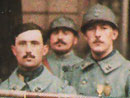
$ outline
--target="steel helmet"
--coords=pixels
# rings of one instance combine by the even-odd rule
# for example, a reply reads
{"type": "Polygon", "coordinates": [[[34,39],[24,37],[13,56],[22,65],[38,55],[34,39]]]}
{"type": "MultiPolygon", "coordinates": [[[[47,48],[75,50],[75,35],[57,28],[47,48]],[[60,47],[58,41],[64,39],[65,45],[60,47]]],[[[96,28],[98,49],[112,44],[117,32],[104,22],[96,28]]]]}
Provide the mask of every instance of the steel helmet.
{"type": "Polygon", "coordinates": [[[105,6],[100,4],[97,4],[91,7],[87,10],[86,14],[84,14],[81,28],[81,31],[84,31],[86,24],[92,20],[101,20],[105,21],[110,22],[116,26],[117,27],[118,27],[117,24],[115,15],[110,8],[109,8],[105,6]]]}
{"type": "Polygon", "coordinates": [[[50,25],[50,30],[52,31],[56,29],[57,28],[67,28],[69,30],[73,31],[74,35],[78,35],[77,29],[78,31],[77,26],[71,18],[63,16],[62,16],[60,17],[59,17],[53,20],[50,25]]]}

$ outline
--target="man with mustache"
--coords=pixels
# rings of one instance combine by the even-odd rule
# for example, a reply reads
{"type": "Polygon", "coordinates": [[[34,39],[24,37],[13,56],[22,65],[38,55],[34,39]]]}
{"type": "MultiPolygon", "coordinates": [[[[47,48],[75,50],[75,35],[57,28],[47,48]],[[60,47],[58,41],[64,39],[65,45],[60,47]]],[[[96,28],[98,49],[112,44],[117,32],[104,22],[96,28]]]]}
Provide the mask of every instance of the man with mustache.
{"type": "Polygon", "coordinates": [[[68,86],[59,79],[50,73],[46,67],[42,65],[43,56],[45,56],[48,51],[48,46],[46,45],[46,41],[45,37],[43,38],[42,34],[44,33],[41,27],[33,23],[24,23],[26,24],[21,24],[17,26],[16,27],[13,31],[12,34],[12,43],[11,48],[13,53],[16,57],[18,63],[18,67],[17,67],[9,78],[2,83],[1,84],[0,89],[18,90],[22,90],[36,92],[42,92],[59,93],[75,93],[75,91],[72,87],[68,86]]]}
{"type": "Polygon", "coordinates": [[[50,29],[48,33],[49,43],[49,45],[52,51],[51,55],[49,55],[48,54],[47,59],[44,59],[44,63],[48,62],[47,63],[46,66],[48,66],[48,67],[52,73],[62,79],[63,79],[63,77],[68,70],[70,70],[70,66],[71,68],[73,65],[82,61],[82,59],[74,54],[73,47],[77,44],[78,38],[77,26],[76,25],[72,19],[68,17],[62,16],[63,17],[59,17],[55,19],[54,19],[50,25],[50,29]]]}
{"type": "Polygon", "coordinates": [[[119,52],[119,51],[113,48],[113,44],[114,40],[116,40],[118,36],[118,27],[114,13],[107,7],[103,5],[97,4],[88,9],[86,14],[84,14],[83,21],[83,23],[81,27],[81,31],[82,31],[87,42],[91,50],[91,52],[85,60],[80,64],[76,65],[73,67],[73,71],[74,71],[71,77],[71,82],[70,80],[72,86],[76,87],[78,93],[83,95],[90,96],[101,96],[104,98],[104,96],[114,97],[121,98],[130,96],[128,93],[130,90],[130,82],[128,77],[130,73],[130,62],[123,57],[119,52]]]}

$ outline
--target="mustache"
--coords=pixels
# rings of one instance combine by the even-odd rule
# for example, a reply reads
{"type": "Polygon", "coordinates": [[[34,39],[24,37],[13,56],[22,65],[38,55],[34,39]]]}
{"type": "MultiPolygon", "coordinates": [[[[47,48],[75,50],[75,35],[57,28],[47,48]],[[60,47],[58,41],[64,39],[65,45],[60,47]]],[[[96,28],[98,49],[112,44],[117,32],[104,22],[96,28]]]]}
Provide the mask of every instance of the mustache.
{"type": "Polygon", "coordinates": [[[33,56],[30,52],[28,54],[27,52],[25,56],[23,56],[24,59],[28,57],[33,58],[35,58],[34,54],[33,56]]]}
{"type": "Polygon", "coordinates": [[[57,40],[59,41],[55,42],[55,44],[61,43],[65,45],[67,44],[62,40],[57,40]]]}
{"type": "Polygon", "coordinates": [[[96,43],[102,43],[104,42],[98,39],[97,39],[93,42],[96,43]]]}

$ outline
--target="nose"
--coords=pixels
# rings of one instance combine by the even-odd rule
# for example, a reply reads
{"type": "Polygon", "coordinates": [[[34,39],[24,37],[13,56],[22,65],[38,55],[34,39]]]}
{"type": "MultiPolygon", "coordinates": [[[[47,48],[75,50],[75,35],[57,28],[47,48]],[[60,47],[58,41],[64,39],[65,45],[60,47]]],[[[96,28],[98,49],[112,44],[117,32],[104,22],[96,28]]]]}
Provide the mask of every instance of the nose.
{"type": "Polygon", "coordinates": [[[60,30],[58,33],[58,39],[62,39],[63,37],[63,32],[60,30]]]}
{"type": "Polygon", "coordinates": [[[96,28],[95,33],[96,38],[97,37],[101,37],[101,30],[98,28],[96,28]]]}
{"type": "Polygon", "coordinates": [[[31,44],[27,44],[26,48],[26,52],[29,53],[31,52],[31,44]]]}

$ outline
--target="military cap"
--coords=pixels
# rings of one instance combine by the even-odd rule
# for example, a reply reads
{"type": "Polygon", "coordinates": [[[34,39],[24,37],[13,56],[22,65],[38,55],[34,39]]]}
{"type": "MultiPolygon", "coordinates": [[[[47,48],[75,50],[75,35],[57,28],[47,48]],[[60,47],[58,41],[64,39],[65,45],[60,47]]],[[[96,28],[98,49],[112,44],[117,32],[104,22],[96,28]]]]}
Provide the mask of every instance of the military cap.
{"type": "Polygon", "coordinates": [[[113,13],[111,9],[105,6],[100,4],[97,4],[91,7],[87,10],[86,14],[84,14],[81,28],[81,32],[82,30],[83,32],[86,25],[87,24],[91,21],[93,20],[98,21],[102,20],[103,21],[109,22],[113,24],[117,27],[119,26],[117,26],[116,17],[114,13],[113,13]]]}
{"type": "Polygon", "coordinates": [[[74,35],[78,36],[78,32],[76,31],[78,31],[77,26],[71,18],[63,16],[61,16],[57,18],[52,21],[50,25],[50,31],[49,29],[50,34],[49,35],[56,29],[63,28],[65,28],[72,31],[74,34],[74,35]]]}

